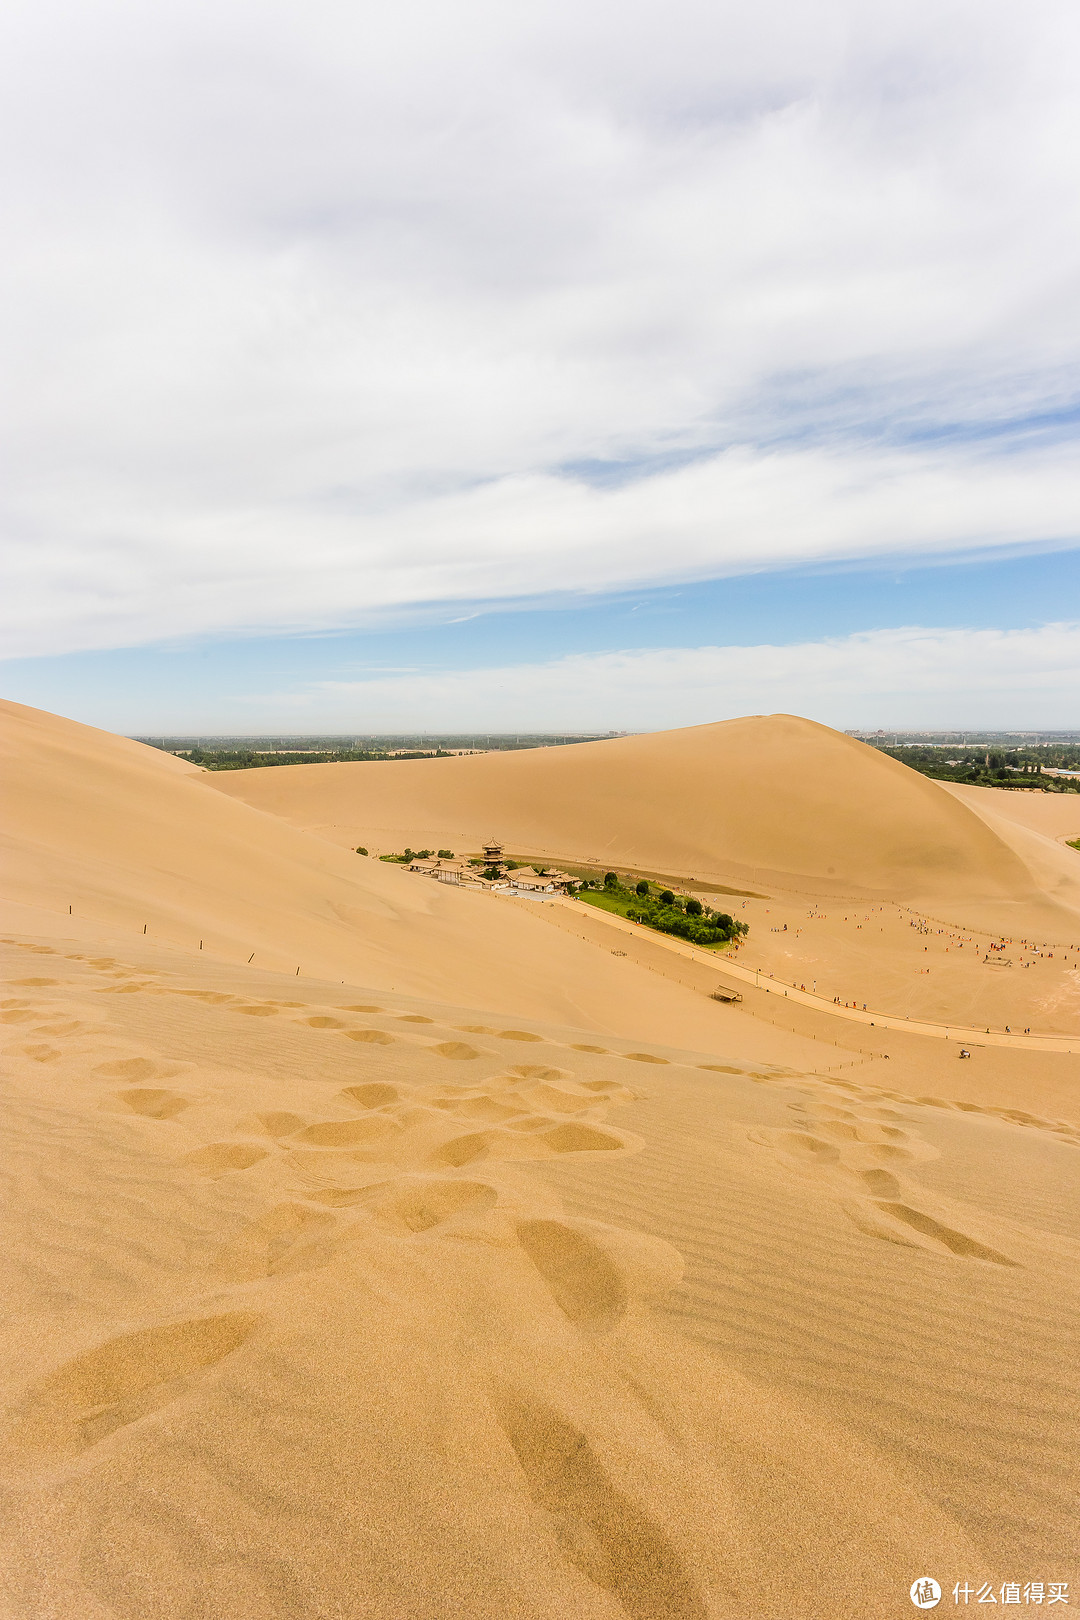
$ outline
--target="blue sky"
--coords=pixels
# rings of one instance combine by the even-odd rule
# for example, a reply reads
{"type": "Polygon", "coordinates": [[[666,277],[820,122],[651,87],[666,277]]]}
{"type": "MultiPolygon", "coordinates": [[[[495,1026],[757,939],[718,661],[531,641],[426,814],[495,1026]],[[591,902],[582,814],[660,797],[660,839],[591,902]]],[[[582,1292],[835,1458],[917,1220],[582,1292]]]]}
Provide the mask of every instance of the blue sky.
{"type": "MultiPolygon", "coordinates": [[[[760,574],[560,604],[474,605],[464,611],[432,608],[411,622],[357,632],[212,638],[10,661],[5,668],[5,696],[133,733],[167,730],[320,729],[323,723],[345,730],[369,730],[401,723],[425,730],[425,718],[367,712],[363,698],[328,707],[320,695],[327,682],[347,683],[505,670],[508,666],[543,667],[574,656],[711,647],[730,649],[733,663],[741,649],[849,640],[856,635],[929,624],[952,632],[1039,631],[1052,603],[1062,619],[1080,618],[1080,549],[914,566],[831,568],[760,574]],[[309,712],[295,703],[307,695],[315,707],[309,712]]],[[[1003,698],[995,681],[986,708],[973,707],[969,697],[955,713],[945,704],[932,713],[897,710],[894,693],[877,713],[852,695],[831,718],[834,724],[889,724],[983,724],[1003,698]]],[[[1045,712],[1031,716],[1010,697],[1003,725],[1069,725],[1077,693],[1066,686],[1045,712]]],[[[602,724],[596,715],[584,720],[570,705],[565,712],[570,728],[602,724]]],[[[717,718],[730,717],[722,684],[716,690],[717,718]]],[[[494,723],[478,707],[474,724],[494,723]]],[[[635,717],[614,713],[612,728],[635,717]]],[[[510,709],[505,729],[515,729],[510,709]]]]}
{"type": "Polygon", "coordinates": [[[534,13],[468,0],[450,13],[427,0],[368,10],[337,0],[163,0],[134,13],[124,0],[14,0],[0,57],[0,171],[11,244],[0,271],[9,409],[0,692],[116,730],[645,729],[783,707],[838,725],[1078,725],[1080,465],[1080,106],[1075,73],[1080,20],[1065,0],[911,0],[761,0],[649,0],[630,11],[603,0],[558,0],[534,13]]]}

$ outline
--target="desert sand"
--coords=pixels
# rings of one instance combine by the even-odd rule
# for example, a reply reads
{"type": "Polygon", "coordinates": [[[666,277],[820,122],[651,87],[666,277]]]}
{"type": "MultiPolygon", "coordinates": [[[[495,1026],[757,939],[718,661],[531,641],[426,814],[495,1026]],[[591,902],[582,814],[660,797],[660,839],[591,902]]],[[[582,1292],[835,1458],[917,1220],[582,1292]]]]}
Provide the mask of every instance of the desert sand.
{"type": "Polygon", "coordinates": [[[351,843],[473,845],[493,832],[526,851],[756,890],[730,900],[752,924],[736,966],[861,986],[896,1008],[971,1017],[1008,993],[1030,1024],[1077,1033],[1071,940],[1080,941],[1065,826],[950,793],[817,726],[783,717],[522,756],[208,775],[125,740],[9,704],[3,708],[5,1151],[2,1592],[9,1620],[525,1620],[763,1620],[901,1617],[917,1576],[979,1589],[1080,1581],[1075,1542],[1080,1400],[1073,1348],[1080,1315],[1080,1059],[1005,1043],[970,1046],[845,1020],[821,1006],[746,988],[740,1007],[710,1000],[724,960],[692,960],[581,907],[461,893],[353,853],[351,843]],[[1009,967],[982,960],[1010,927],[1027,943],[1009,967]]]}
{"type": "Polygon", "coordinates": [[[709,899],[708,884],[734,891],[730,904],[752,929],[742,960],[791,985],[897,1016],[1060,1034],[1080,1029],[1080,860],[1063,838],[1080,835],[1080,798],[976,789],[953,792],[855,740],[793,716],[769,716],[562,748],[444,760],[281,767],[218,773],[209,778],[218,791],[346,848],[446,847],[474,853],[493,832],[514,852],[668,878],[709,899]],[[1020,819],[1028,817],[1052,816],[1054,833],[1020,819]]]}

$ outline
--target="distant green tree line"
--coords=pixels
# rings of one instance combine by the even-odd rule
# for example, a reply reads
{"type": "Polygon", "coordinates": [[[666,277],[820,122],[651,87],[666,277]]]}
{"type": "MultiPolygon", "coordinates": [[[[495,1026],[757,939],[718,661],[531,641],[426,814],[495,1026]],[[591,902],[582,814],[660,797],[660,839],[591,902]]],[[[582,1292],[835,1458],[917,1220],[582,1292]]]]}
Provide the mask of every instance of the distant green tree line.
{"type": "Polygon", "coordinates": [[[1001,749],[984,745],[916,746],[889,746],[871,743],[890,757],[931,778],[974,785],[1015,787],[1036,786],[1048,792],[1080,792],[1080,779],[1059,778],[1045,773],[1050,770],[1080,770],[1080,745],[1068,743],[1001,749]]]}

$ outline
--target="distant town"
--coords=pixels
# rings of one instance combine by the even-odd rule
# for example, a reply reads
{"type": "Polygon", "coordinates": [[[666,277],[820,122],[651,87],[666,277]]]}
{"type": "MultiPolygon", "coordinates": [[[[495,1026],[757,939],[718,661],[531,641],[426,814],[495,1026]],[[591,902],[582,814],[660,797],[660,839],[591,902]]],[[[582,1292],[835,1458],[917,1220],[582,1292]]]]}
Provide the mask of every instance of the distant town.
{"type": "Polygon", "coordinates": [[[1036,732],[877,732],[850,731],[846,733],[874,747],[931,778],[962,783],[1043,792],[1080,792],[1080,731],[1036,732]]]}

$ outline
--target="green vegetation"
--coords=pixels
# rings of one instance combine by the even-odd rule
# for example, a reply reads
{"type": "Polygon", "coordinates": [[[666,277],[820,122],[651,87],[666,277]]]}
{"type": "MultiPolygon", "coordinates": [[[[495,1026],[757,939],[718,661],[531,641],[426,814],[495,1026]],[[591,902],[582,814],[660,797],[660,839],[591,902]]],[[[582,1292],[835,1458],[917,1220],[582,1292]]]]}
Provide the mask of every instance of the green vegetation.
{"type": "Polygon", "coordinates": [[[209,770],[234,770],[298,764],[384,761],[398,759],[441,758],[468,751],[512,751],[601,740],[616,733],[596,734],[520,734],[506,735],[468,734],[424,737],[415,735],[291,736],[140,737],[133,739],[191,761],[209,770]]]}
{"type": "Polygon", "coordinates": [[[1075,840],[1070,840],[1066,841],[1069,847],[1080,851],[1080,839],[1075,840]]]}
{"type": "Polygon", "coordinates": [[[441,849],[436,852],[439,859],[452,860],[454,857],[454,851],[447,849],[441,849]]]}
{"type": "Polygon", "coordinates": [[[935,779],[975,785],[1019,789],[1036,787],[1047,792],[1080,793],[1080,779],[1053,775],[1054,771],[1080,771],[1080,744],[1064,741],[1005,747],[976,743],[900,744],[879,742],[872,738],[863,738],[872,746],[923,774],[935,779]]]}
{"type": "Polygon", "coordinates": [[[367,848],[359,845],[356,849],[356,853],[365,856],[369,853],[367,848]]]}
{"type": "Polygon", "coordinates": [[[581,886],[579,898],[595,906],[657,930],[682,938],[694,944],[710,947],[725,946],[748,932],[748,925],[732,918],[729,914],[706,908],[695,898],[680,899],[669,888],[654,894],[654,886],[640,879],[633,888],[624,886],[615,873],[606,873],[602,887],[585,882],[581,886]]]}
{"type": "Polygon", "coordinates": [[[415,851],[407,847],[403,853],[397,854],[389,854],[378,857],[385,862],[403,864],[408,864],[417,859],[432,859],[433,851],[429,849],[415,851]]]}
{"type": "Polygon", "coordinates": [[[256,752],[250,749],[210,750],[195,748],[174,751],[178,756],[209,770],[244,770],[254,768],[301,764],[375,761],[388,758],[387,754],[358,749],[320,752],[256,752]]]}

